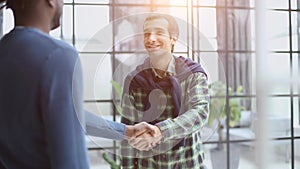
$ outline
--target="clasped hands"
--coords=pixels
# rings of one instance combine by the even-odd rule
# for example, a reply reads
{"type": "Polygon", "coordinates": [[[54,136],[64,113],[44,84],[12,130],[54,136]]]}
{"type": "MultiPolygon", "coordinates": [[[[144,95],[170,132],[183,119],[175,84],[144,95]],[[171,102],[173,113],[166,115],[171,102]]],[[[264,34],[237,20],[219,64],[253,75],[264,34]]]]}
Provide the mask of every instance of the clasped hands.
{"type": "Polygon", "coordinates": [[[140,123],[133,125],[126,125],[125,135],[125,139],[128,140],[129,144],[133,147],[139,150],[144,151],[148,151],[152,148],[154,147],[161,142],[162,134],[160,130],[157,126],[149,124],[145,122],[140,122],[140,123]]]}

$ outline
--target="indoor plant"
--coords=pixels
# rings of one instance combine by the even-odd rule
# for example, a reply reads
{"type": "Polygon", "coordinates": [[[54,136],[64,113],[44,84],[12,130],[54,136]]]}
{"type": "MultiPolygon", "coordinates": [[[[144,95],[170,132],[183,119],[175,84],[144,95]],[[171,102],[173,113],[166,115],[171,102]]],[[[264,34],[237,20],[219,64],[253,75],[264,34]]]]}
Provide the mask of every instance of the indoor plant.
{"type": "MultiPolygon", "coordinates": [[[[224,142],[223,129],[226,125],[226,86],[223,82],[217,81],[216,82],[209,84],[209,93],[211,97],[210,104],[209,103],[210,108],[210,112],[208,120],[208,126],[217,126],[218,139],[218,143],[216,148],[210,150],[212,163],[214,169],[222,169],[226,164],[226,155],[227,155],[225,147],[222,141],[224,142]]],[[[229,114],[229,127],[233,127],[240,121],[241,117],[241,111],[245,110],[245,107],[241,105],[241,98],[230,98],[228,102],[229,114]]],[[[232,147],[230,155],[230,165],[232,169],[237,169],[239,162],[239,149],[232,147]]],[[[238,86],[236,90],[231,89],[233,88],[228,87],[228,96],[237,96],[242,94],[242,86],[238,86]]]]}
{"type": "MultiPolygon", "coordinates": [[[[223,149],[222,143],[221,143],[224,139],[222,130],[224,127],[226,123],[226,86],[223,82],[219,81],[217,81],[210,84],[209,85],[209,93],[211,97],[210,104],[209,103],[210,111],[210,112],[208,120],[208,125],[211,126],[214,124],[218,125],[217,126],[217,130],[219,141],[218,147],[216,148],[223,149]]],[[[229,127],[234,127],[236,123],[240,121],[241,115],[241,111],[245,110],[245,107],[241,105],[240,101],[242,100],[239,98],[230,98],[229,101],[229,127]]],[[[228,91],[228,95],[230,96],[234,96],[241,95],[243,90],[242,86],[239,86],[235,91],[231,88],[229,86],[228,91]]]]}
{"type": "Polygon", "coordinates": [[[102,156],[105,161],[109,164],[111,169],[121,169],[121,165],[120,164],[116,164],[118,163],[112,159],[112,158],[107,155],[109,154],[103,153],[102,156]]]}

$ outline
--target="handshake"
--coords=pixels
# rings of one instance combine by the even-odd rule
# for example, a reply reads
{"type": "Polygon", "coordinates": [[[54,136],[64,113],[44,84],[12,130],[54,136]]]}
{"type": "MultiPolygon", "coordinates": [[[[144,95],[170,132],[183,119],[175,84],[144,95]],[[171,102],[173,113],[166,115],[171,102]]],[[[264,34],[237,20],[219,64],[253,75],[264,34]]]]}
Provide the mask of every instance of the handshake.
{"type": "Polygon", "coordinates": [[[160,130],[157,126],[149,124],[145,122],[140,122],[140,123],[133,125],[126,125],[125,134],[125,138],[129,143],[131,146],[141,151],[147,151],[151,149],[153,147],[160,143],[162,136],[162,134],[160,130]]]}

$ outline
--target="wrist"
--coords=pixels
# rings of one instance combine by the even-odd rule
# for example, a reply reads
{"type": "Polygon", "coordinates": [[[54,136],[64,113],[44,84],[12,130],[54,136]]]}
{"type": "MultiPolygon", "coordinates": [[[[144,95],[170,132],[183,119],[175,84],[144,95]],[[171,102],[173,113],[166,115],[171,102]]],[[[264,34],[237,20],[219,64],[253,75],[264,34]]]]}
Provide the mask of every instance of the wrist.
{"type": "Polygon", "coordinates": [[[134,127],[130,125],[126,125],[125,128],[125,139],[128,140],[133,136],[134,131],[134,127]]]}
{"type": "Polygon", "coordinates": [[[156,137],[162,137],[162,132],[159,126],[154,125],[154,128],[156,137]]]}

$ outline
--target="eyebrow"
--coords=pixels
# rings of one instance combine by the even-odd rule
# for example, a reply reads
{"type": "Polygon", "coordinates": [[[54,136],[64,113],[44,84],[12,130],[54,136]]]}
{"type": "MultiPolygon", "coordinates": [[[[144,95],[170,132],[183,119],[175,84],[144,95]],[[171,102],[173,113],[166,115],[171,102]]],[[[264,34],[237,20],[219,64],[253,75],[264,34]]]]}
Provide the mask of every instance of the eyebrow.
{"type": "MultiPolygon", "coordinates": [[[[155,28],[150,30],[161,31],[166,31],[166,30],[162,28],[155,28]]],[[[149,32],[149,29],[144,29],[144,32],[149,32]]],[[[168,29],[167,31],[168,32],[168,29]]]]}

